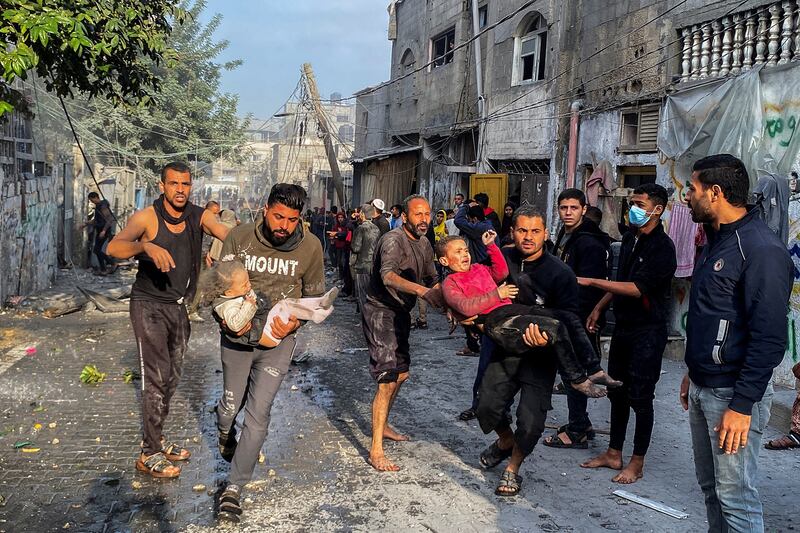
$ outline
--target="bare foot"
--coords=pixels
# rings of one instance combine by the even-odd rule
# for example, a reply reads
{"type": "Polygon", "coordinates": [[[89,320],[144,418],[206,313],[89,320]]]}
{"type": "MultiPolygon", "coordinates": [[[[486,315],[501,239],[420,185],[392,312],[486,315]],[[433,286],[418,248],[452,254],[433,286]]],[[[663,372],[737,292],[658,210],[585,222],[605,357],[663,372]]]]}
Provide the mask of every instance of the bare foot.
{"type": "Polygon", "coordinates": [[[395,472],[400,470],[399,466],[394,464],[385,457],[385,455],[381,455],[375,456],[371,455],[367,461],[373,468],[379,471],[384,472],[395,472]]]}
{"type": "Polygon", "coordinates": [[[588,379],[580,383],[572,383],[571,386],[575,389],[584,394],[588,397],[593,398],[600,398],[606,396],[605,390],[595,387],[593,383],[588,379]]]}
{"type": "Polygon", "coordinates": [[[408,441],[411,439],[407,436],[399,433],[389,426],[387,425],[384,430],[383,434],[383,438],[398,442],[408,441]]]}
{"type": "Polygon", "coordinates": [[[590,381],[596,384],[605,386],[610,389],[622,387],[623,383],[622,381],[616,380],[610,377],[604,370],[601,370],[596,373],[589,376],[590,381]]]}
{"type": "Polygon", "coordinates": [[[643,458],[638,458],[634,456],[625,468],[611,480],[614,482],[624,484],[632,484],[643,477],[643,458]]]}
{"type": "Polygon", "coordinates": [[[603,467],[621,471],[623,464],[621,453],[610,450],[609,450],[579,465],[584,468],[599,468],[603,467]]]}

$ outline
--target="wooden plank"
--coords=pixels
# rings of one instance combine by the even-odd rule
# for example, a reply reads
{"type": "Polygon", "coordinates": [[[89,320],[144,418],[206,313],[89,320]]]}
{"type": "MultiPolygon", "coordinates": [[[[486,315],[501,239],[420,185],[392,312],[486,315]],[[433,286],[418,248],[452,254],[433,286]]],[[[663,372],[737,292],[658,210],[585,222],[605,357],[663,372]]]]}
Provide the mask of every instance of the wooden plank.
{"type": "MultiPolygon", "coordinates": [[[[75,293],[60,294],[47,299],[47,307],[41,310],[44,317],[53,318],[66,314],[80,310],[90,299],[79,291],[75,293]]],[[[130,296],[132,285],[123,286],[95,292],[107,297],[117,299],[125,298],[130,296]]]]}

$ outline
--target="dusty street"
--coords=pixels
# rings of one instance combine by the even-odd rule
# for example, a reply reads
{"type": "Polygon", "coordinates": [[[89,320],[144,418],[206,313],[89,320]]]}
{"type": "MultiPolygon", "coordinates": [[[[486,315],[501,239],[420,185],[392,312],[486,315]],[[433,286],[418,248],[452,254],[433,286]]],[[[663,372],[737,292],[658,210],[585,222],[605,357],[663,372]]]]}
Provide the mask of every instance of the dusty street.
{"type": "MultiPolygon", "coordinates": [[[[586,471],[577,464],[608,445],[602,433],[589,450],[561,451],[539,446],[521,471],[525,479],[521,497],[504,499],[493,494],[500,472],[478,468],[478,452],[492,441],[473,423],[457,422],[456,415],[467,406],[477,359],[453,356],[462,339],[448,336],[443,317],[434,316],[430,330],[412,332],[412,377],[399,396],[391,421],[414,440],[388,446],[388,454],[404,468],[397,474],[377,474],[365,462],[373,385],[366,371],[365,345],[353,303],[339,303],[332,319],[320,326],[308,325],[302,333],[303,349],[313,354],[308,362],[293,367],[276,401],[263,463],[257,466],[256,477],[247,493],[242,531],[594,531],[700,531],[706,527],[704,509],[691,458],[688,423],[675,398],[683,365],[666,360],[656,402],[656,427],[644,479],[626,489],[690,514],[682,521],[613,497],[612,471],[586,471]]],[[[134,458],[139,445],[138,382],[124,383],[123,371],[138,368],[128,315],[79,312],[52,320],[9,313],[1,316],[0,403],[0,531],[213,531],[216,526],[212,512],[213,495],[228,468],[216,451],[212,412],[222,380],[214,322],[195,323],[183,380],[173,403],[166,435],[189,446],[194,454],[178,481],[155,481],[134,471],[134,458]],[[95,386],[80,383],[78,374],[88,362],[107,374],[105,381],[95,386]],[[27,346],[36,346],[36,354],[25,355],[27,346]],[[15,449],[24,440],[29,451],[15,449]]],[[[762,494],[768,531],[792,531],[792,507],[800,456],[793,452],[762,452],[762,494]]],[[[607,401],[593,399],[589,409],[596,427],[607,428],[607,401]]],[[[564,396],[555,396],[549,426],[566,420],[564,396]]],[[[770,427],[767,438],[778,433],[770,427]]]]}

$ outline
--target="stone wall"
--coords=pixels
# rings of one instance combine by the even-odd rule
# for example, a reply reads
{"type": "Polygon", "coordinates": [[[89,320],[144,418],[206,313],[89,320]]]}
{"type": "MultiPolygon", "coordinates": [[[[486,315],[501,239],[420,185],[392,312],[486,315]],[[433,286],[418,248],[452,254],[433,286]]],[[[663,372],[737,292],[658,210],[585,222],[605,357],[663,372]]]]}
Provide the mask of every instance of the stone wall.
{"type": "Polygon", "coordinates": [[[5,302],[9,296],[30,294],[48,287],[55,279],[57,267],[57,189],[56,180],[50,176],[2,184],[0,192],[0,302],[5,302]]]}

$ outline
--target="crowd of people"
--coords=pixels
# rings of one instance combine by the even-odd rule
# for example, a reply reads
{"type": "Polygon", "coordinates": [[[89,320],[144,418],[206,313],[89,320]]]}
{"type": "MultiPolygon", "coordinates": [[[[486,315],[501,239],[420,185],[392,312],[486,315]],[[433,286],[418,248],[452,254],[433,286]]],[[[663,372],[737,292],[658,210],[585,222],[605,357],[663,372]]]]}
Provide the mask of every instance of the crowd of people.
{"type": "MultiPolygon", "coordinates": [[[[641,479],[657,413],[653,403],[667,337],[671,280],[676,269],[675,248],[662,223],[669,196],[663,186],[647,183],[633,190],[614,278],[610,237],[600,230],[596,212],[579,189],[565,189],[556,200],[561,227],[551,240],[545,215],[529,205],[505,204],[502,219],[491,207],[487,194],[455,195],[453,205],[434,211],[424,196],[412,195],[386,212],[383,200],[377,198],[352,210],[304,211],[306,192],[295,184],[275,184],[255,222],[227,226],[210,205],[205,210],[190,203],[191,175],[188,165],[172,162],[161,171],[162,196],[150,207],[135,214],[109,245],[107,254],[119,258],[139,257],[139,269],[131,298],[131,317],[142,363],[143,445],[135,467],[155,477],[177,477],[190,451],[166,440],[161,430],[179,379],[189,334],[186,306],[199,290],[201,301],[210,302],[220,329],[223,388],[217,408],[220,455],[232,463],[227,483],[218,503],[219,517],[239,521],[243,486],[249,481],[268,431],[272,403],[289,366],[297,332],[308,319],[320,323],[330,314],[337,293],[356,302],[369,352],[369,372],[377,385],[372,402],[372,440],[367,462],[378,471],[397,471],[401,467],[385,455],[384,440],[408,440],[388,423],[392,407],[411,370],[411,328],[425,329],[427,305],[446,312],[453,326],[463,326],[469,346],[462,352],[478,354],[471,406],[458,417],[477,419],[483,431],[497,438],[480,453],[479,463],[487,469],[506,463],[494,492],[511,497],[522,490],[521,466],[542,437],[554,390],[566,393],[569,421],[542,441],[553,449],[586,448],[595,435],[586,398],[607,396],[612,408],[608,450],[579,466],[618,470],[613,480],[627,485],[641,479]],[[610,307],[614,322],[606,370],[602,369],[599,339],[610,307]],[[203,232],[222,242],[207,271],[200,273],[203,232]],[[326,257],[338,273],[339,286],[326,293],[324,263],[326,257]],[[635,417],[632,455],[626,464],[623,452],[631,410],[635,417]],[[239,432],[234,421],[241,411],[245,416],[239,432]]],[[[676,396],[688,413],[697,476],[705,497],[710,531],[764,531],[756,483],[758,449],[770,413],[772,370],[781,362],[787,341],[787,309],[794,268],[785,246],[746,202],[750,182],[743,162],[727,154],[703,158],[694,165],[687,199],[693,221],[704,224],[708,240],[695,266],[687,320],[686,361],[688,372],[676,396]]]]}

